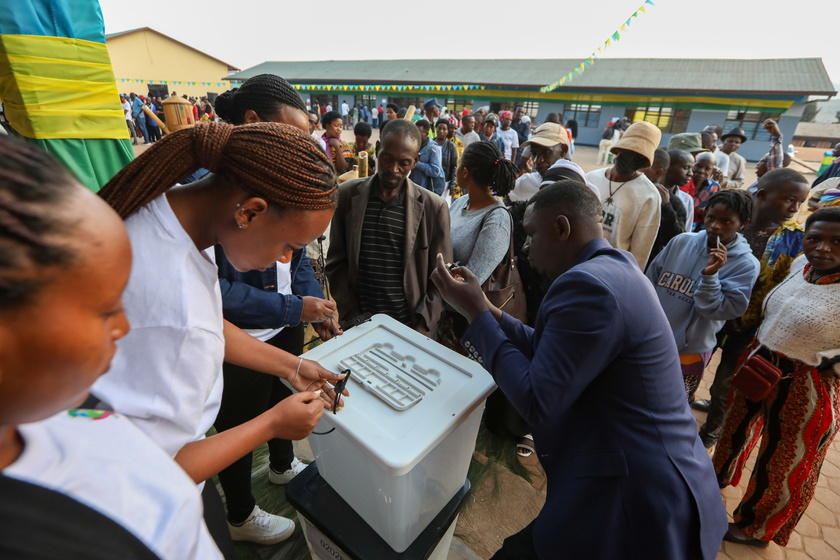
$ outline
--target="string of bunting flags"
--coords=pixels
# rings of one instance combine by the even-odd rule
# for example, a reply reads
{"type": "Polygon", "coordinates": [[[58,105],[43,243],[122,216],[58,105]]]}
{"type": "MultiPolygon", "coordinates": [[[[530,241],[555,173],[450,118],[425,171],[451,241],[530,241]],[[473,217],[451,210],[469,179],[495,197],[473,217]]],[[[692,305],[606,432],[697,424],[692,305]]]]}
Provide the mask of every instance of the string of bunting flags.
{"type": "Polygon", "coordinates": [[[595,64],[600,56],[611,44],[619,41],[621,37],[621,33],[626,32],[632,21],[639,16],[639,13],[646,13],[646,5],[655,6],[653,0],[646,0],[614,33],[604,41],[603,45],[598,47],[589,57],[585,59],[571,71],[553,83],[540,88],[540,93],[548,93],[572,81],[574,77],[580,75],[588,68],[595,64]]]}
{"type": "Polygon", "coordinates": [[[230,84],[221,82],[182,81],[166,80],[127,79],[122,78],[118,80],[121,83],[157,84],[166,85],[183,85],[190,86],[221,87],[229,88],[230,84]]]}
{"type": "Polygon", "coordinates": [[[294,89],[306,91],[417,91],[436,92],[453,91],[484,90],[486,86],[480,85],[393,85],[389,84],[383,85],[343,85],[321,84],[293,84],[294,89]]]}

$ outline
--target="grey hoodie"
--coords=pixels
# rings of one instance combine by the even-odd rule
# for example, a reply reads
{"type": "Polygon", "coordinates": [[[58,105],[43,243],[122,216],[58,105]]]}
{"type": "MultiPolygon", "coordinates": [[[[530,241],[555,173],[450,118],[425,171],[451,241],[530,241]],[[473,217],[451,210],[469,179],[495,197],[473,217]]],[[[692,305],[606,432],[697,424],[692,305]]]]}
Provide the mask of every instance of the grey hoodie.
{"type": "Polygon", "coordinates": [[[646,275],[651,281],[671,326],[680,354],[701,354],[712,350],[716,343],[715,335],[722,328],[725,321],[739,317],[746,311],[753,287],[757,279],[760,266],[744,237],[736,233],[736,238],[727,245],[727,263],[714,275],[701,274],[710,257],[706,231],[694,233],[684,233],[673,238],[649,266],[646,275]]]}

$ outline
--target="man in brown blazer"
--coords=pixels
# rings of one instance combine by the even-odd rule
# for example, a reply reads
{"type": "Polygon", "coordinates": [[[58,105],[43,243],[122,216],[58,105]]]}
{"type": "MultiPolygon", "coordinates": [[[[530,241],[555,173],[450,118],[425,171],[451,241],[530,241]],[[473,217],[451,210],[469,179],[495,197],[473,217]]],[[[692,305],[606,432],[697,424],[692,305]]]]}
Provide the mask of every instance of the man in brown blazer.
{"type": "Polygon", "coordinates": [[[430,280],[437,253],[442,253],[449,263],[452,258],[449,212],[446,203],[438,196],[414,183],[407,177],[419,159],[420,133],[413,123],[399,119],[387,123],[381,134],[377,162],[377,173],[372,177],[345,182],[340,186],[338,204],[332,221],[326,271],[332,294],[337,303],[340,319],[344,324],[365,313],[385,313],[424,334],[431,336],[434,332],[443,307],[441,296],[430,280]]]}

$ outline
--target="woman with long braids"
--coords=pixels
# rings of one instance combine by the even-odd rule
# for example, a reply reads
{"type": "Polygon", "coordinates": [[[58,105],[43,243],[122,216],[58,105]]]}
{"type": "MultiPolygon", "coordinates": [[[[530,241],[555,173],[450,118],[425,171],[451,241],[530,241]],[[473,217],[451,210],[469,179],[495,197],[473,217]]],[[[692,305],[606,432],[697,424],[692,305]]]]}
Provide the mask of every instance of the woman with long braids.
{"type": "MultiPolygon", "coordinates": [[[[218,244],[215,248],[215,258],[219,273],[224,318],[257,339],[295,355],[303,353],[304,322],[312,323],[322,340],[327,340],[342,332],[334,318],[336,304],[326,300],[304,249],[295,250],[290,262],[277,264],[261,271],[239,272],[230,263],[218,244]]],[[[273,74],[260,74],[247,80],[238,88],[221,94],[216,100],[217,115],[225,121],[235,125],[266,121],[288,124],[308,132],[308,118],[303,100],[287,81],[273,74]]],[[[251,491],[252,456],[250,452],[219,472],[219,480],[224,492],[228,524],[233,539],[272,544],[288,538],[294,525],[292,521],[261,511],[251,491]]],[[[293,393],[276,377],[226,362],[223,366],[224,386],[220,409],[214,425],[219,432],[242,425],[293,393]]],[[[268,443],[270,461],[267,479],[274,484],[286,484],[306,467],[294,455],[293,443],[286,439],[273,438],[268,443]]]]}
{"type": "Polygon", "coordinates": [[[473,272],[482,284],[486,281],[508,252],[511,233],[511,218],[501,199],[508,194],[515,184],[517,170],[512,163],[504,158],[496,145],[490,142],[473,143],[465,150],[455,174],[457,184],[469,193],[455,200],[450,207],[451,230],[454,259],[473,272]]]}
{"type": "MultiPolygon", "coordinates": [[[[309,136],[298,128],[282,124],[259,123],[236,126],[212,122],[168,135],[121,171],[101,190],[101,195],[126,221],[135,260],[124,301],[126,312],[135,329],[122,341],[108,374],[95,383],[92,394],[125,415],[175,459],[198,484],[271,438],[300,439],[311,433],[326,405],[317,392],[330,389],[342,377],[258,340],[223,319],[217,269],[205,251],[220,244],[233,268],[240,271],[266,269],[278,262],[288,262],[294,250],[302,248],[325,230],[332,216],[338,189],[333,167],[309,136]],[[222,391],[222,361],[285,378],[298,392],[252,420],[206,439],[204,435],[216,418],[222,391]],[[172,185],[201,166],[213,173],[198,182],[183,186],[172,185]]],[[[230,538],[224,521],[209,526],[217,540],[230,538]]],[[[205,492],[214,492],[213,484],[205,485],[205,492]]],[[[213,502],[221,509],[218,497],[213,502]]]]}
{"type": "MultiPolygon", "coordinates": [[[[517,169],[511,161],[506,159],[494,142],[476,142],[465,148],[455,175],[457,184],[468,193],[452,202],[450,209],[451,231],[454,261],[467,268],[475,274],[482,285],[502,261],[510,248],[513,223],[512,218],[502,200],[515,186],[517,169]]],[[[517,441],[517,451],[525,457],[533,452],[533,442],[527,426],[500,391],[496,391],[488,400],[485,415],[485,422],[488,429],[497,436],[517,441]]],[[[458,313],[447,310],[438,337],[448,346],[459,350],[460,341],[468,326],[467,321],[458,313]]]]}
{"type": "Polygon", "coordinates": [[[107,371],[118,341],[130,330],[121,298],[131,267],[131,250],[124,223],[109,206],[83,186],[56,159],[33,146],[0,135],[0,390],[0,558],[67,558],[145,560],[222,559],[221,554],[202,519],[202,500],[193,481],[154,443],[124,416],[103,411],[78,409],[94,381],[107,371]]]}

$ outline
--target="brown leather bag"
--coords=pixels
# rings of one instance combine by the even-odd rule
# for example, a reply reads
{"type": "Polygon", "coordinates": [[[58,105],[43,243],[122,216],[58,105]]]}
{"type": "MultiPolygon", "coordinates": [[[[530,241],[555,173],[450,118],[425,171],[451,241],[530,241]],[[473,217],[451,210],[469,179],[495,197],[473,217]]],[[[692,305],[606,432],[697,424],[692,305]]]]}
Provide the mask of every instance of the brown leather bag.
{"type": "MultiPolygon", "coordinates": [[[[490,302],[495,306],[515,318],[523,322],[527,321],[527,315],[526,300],[517,266],[517,258],[514,253],[513,246],[513,226],[511,226],[510,240],[508,253],[486,281],[482,285],[482,289],[490,302]]],[[[485,215],[485,220],[492,213],[495,209],[485,215]]],[[[505,212],[509,214],[508,209],[502,208],[505,212]]]]}
{"type": "MultiPolygon", "coordinates": [[[[736,373],[733,379],[733,386],[748,399],[754,402],[759,402],[765,399],[784,375],[780,369],[762,356],[754,353],[736,373]]],[[[814,368],[806,364],[795,370],[790,376],[805,372],[814,368]]]]}

